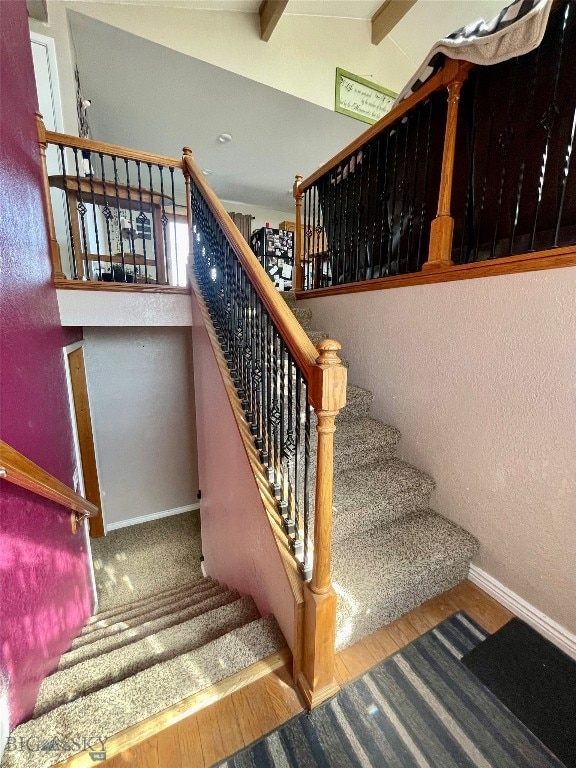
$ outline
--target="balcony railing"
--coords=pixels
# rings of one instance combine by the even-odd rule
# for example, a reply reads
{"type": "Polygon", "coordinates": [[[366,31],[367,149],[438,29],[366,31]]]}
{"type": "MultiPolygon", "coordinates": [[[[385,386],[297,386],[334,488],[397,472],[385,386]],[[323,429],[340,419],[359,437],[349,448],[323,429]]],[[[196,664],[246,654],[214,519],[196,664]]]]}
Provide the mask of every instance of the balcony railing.
{"type": "Polygon", "coordinates": [[[93,141],[46,131],[40,119],[39,132],[45,175],[45,192],[54,276],[56,281],[65,286],[68,281],[84,287],[97,285],[101,287],[185,289],[188,251],[188,225],[186,217],[186,190],[181,161],[93,141]]]}
{"type": "Polygon", "coordinates": [[[542,44],[531,53],[491,66],[476,66],[451,60],[420,89],[305,181],[298,177],[295,186],[297,228],[297,291],[322,293],[341,292],[496,273],[501,271],[552,267],[576,263],[576,173],[573,152],[576,127],[576,90],[572,84],[576,61],[576,9],[573,2],[556,2],[542,44]]]}

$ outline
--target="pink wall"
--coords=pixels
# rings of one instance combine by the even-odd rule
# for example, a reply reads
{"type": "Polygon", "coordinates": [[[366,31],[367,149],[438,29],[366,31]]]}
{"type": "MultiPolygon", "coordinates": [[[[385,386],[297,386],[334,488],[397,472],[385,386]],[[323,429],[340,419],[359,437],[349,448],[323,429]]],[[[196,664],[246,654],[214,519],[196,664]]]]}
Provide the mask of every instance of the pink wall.
{"type": "Polygon", "coordinates": [[[196,301],[193,295],[193,348],[198,450],[199,485],[202,491],[201,509],[202,547],[207,573],[243,594],[252,596],[262,615],[274,614],[289,646],[294,649],[294,605],[292,593],[238,429],[206,329],[196,301]]]}
{"type": "MultiPolygon", "coordinates": [[[[55,291],[51,283],[48,247],[43,215],[40,166],[35,121],[37,106],[25,0],[0,0],[0,174],[0,255],[2,274],[0,372],[0,438],[72,487],[75,463],[62,353],[62,347],[81,337],[79,331],[61,329],[55,291]]],[[[60,507],[0,480],[0,684],[8,678],[11,725],[16,724],[31,714],[40,682],[53,669],[90,612],[91,596],[84,537],[71,535],[68,514],[60,507]]]]}

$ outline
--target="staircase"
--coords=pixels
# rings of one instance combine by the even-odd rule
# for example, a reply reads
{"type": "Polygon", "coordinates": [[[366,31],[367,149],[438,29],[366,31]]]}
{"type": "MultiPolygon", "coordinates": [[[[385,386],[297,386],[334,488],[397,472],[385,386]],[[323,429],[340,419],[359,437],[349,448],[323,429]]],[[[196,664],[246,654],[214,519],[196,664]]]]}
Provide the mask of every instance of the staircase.
{"type": "Polygon", "coordinates": [[[285,648],[285,642],[273,617],[261,618],[251,597],[241,598],[238,593],[209,578],[203,578],[97,614],[88,623],[69,651],[61,657],[58,669],[42,682],[33,718],[17,727],[10,735],[17,741],[32,739],[34,744],[48,745],[48,750],[5,751],[1,767],[46,768],[71,756],[79,749],[67,743],[73,738],[80,740],[87,736],[105,739],[245,669],[251,665],[285,648]]]}
{"type": "MultiPolygon", "coordinates": [[[[338,596],[336,632],[336,649],[340,650],[385,625],[429,599],[449,589],[467,577],[470,563],[478,548],[478,542],[468,533],[428,507],[435,481],[427,474],[395,457],[395,451],[400,439],[399,430],[369,417],[373,396],[371,392],[350,384],[347,388],[347,404],[337,417],[334,447],[334,485],[332,547],[332,581],[338,596]]],[[[313,327],[312,310],[297,308],[294,292],[284,292],[283,297],[315,345],[328,334],[313,327]]],[[[311,450],[313,472],[316,451],[311,450]]]]}

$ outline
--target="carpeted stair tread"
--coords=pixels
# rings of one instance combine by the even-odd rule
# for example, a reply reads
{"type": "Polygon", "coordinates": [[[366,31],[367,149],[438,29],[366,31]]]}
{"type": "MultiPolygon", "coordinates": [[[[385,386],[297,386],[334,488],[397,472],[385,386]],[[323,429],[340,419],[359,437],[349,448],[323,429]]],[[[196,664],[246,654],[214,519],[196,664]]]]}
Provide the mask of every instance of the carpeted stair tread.
{"type": "Polygon", "coordinates": [[[76,649],[106,637],[117,634],[129,628],[175,612],[189,606],[200,602],[208,598],[228,591],[226,586],[220,585],[193,595],[184,595],[175,602],[171,602],[132,617],[120,620],[86,635],[82,635],[73,641],[71,649],[76,649]]]}
{"type": "Polygon", "coordinates": [[[93,633],[113,624],[120,620],[124,621],[128,619],[135,618],[148,612],[166,606],[177,603],[183,599],[196,597],[220,585],[211,579],[204,579],[202,583],[197,585],[190,590],[184,589],[176,591],[170,594],[164,594],[157,597],[152,596],[143,603],[135,604],[125,604],[122,610],[117,607],[106,617],[85,626],[81,633],[81,637],[86,637],[93,633]]]}
{"type": "MultiPolygon", "coordinates": [[[[341,421],[337,418],[334,440],[334,464],[336,473],[350,468],[373,463],[378,460],[384,460],[392,458],[401,436],[399,430],[369,417],[362,417],[354,419],[341,421]]],[[[311,447],[310,456],[312,468],[315,472],[317,453],[317,431],[313,429],[310,436],[311,447]]]]}
{"type": "Polygon", "coordinates": [[[292,311],[295,317],[301,326],[306,330],[312,329],[311,328],[310,324],[312,320],[312,310],[307,308],[292,307],[292,311]]]}
{"type": "Polygon", "coordinates": [[[355,532],[367,531],[377,526],[426,509],[429,505],[430,495],[435,487],[434,481],[429,475],[398,459],[393,459],[334,473],[333,517],[333,540],[338,541],[355,532]]]}
{"type": "Polygon", "coordinates": [[[329,337],[326,333],[319,330],[313,329],[311,330],[305,330],[306,334],[314,346],[318,346],[319,342],[329,337]]]}
{"type": "Polygon", "coordinates": [[[467,577],[470,563],[478,549],[478,542],[472,535],[432,510],[426,510],[333,543],[332,553],[332,578],[338,597],[337,624],[337,649],[342,649],[406,613],[427,600],[453,587],[467,577]]]}
{"type": "Polygon", "coordinates": [[[103,637],[88,644],[79,647],[64,654],[60,659],[58,669],[63,670],[136,641],[167,628],[201,615],[203,613],[234,602],[240,597],[236,591],[223,591],[191,605],[187,605],[180,610],[168,613],[156,618],[103,637]]]}
{"type": "Polygon", "coordinates": [[[279,293],[283,299],[288,305],[292,309],[297,306],[296,295],[294,291],[284,291],[279,293]]]}
{"type": "Polygon", "coordinates": [[[33,717],[38,717],[52,709],[124,679],[160,662],[192,650],[259,618],[259,613],[251,597],[242,598],[178,624],[162,630],[122,647],[55,673],[44,679],[40,689],[33,717]]]}
{"type": "Polygon", "coordinates": [[[204,577],[185,584],[181,584],[172,588],[148,595],[139,599],[122,604],[93,615],[86,624],[84,630],[99,622],[110,618],[117,615],[121,616],[126,610],[135,609],[150,603],[154,604],[161,600],[183,593],[193,592],[196,588],[201,590],[207,587],[208,583],[217,584],[214,580],[208,577],[204,577]]]}
{"type": "Polygon", "coordinates": [[[346,395],[347,400],[345,406],[340,412],[337,418],[337,424],[354,419],[368,417],[371,408],[374,394],[370,391],[354,385],[348,384],[346,395]]]}
{"type": "MultiPolygon", "coordinates": [[[[54,734],[96,734],[105,739],[238,672],[254,663],[283,649],[286,644],[273,616],[249,623],[197,649],[160,663],[124,680],[57,708],[38,718],[22,724],[10,734],[17,739],[34,739],[42,744],[54,734]]],[[[5,753],[2,768],[47,768],[54,763],[55,753],[43,751],[14,751],[5,753]]],[[[71,744],[69,749],[57,754],[58,759],[62,761],[76,752],[71,744]]]]}

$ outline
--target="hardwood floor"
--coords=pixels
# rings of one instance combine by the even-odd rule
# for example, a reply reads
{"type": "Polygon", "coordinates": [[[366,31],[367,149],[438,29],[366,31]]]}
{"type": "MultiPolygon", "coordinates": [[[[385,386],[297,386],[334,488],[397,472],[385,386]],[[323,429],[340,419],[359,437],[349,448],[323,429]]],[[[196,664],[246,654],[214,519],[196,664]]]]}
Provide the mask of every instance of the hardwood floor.
{"type": "MultiPolygon", "coordinates": [[[[283,667],[148,739],[140,744],[105,762],[111,768],[208,768],[265,735],[303,710],[302,702],[293,687],[289,671],[283,667]]],[[[471,582],[467,581],[448,592],[427,602],[413,611],[338,654],[336,664],[336,676],[339,683],[344,684],[364,673],[372,666],[395,652],[432,628],[456,611],[463,610],[490,633],[494,632],[509,620],[513,614],[471,582]]]]}

